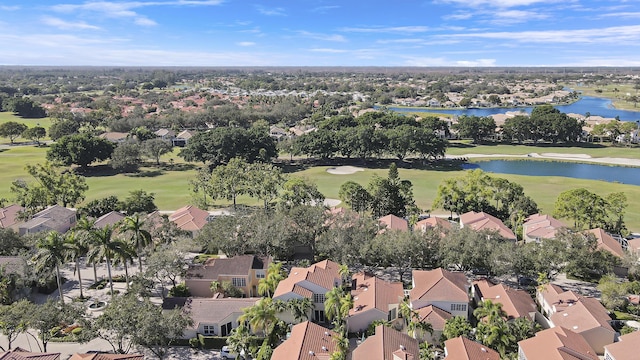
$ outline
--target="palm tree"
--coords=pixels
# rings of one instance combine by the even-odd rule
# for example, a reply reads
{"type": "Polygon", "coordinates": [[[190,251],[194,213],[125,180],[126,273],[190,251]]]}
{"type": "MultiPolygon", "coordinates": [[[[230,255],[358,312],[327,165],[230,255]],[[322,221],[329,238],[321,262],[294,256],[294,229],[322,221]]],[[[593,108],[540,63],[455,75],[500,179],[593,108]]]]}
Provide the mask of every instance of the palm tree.
{"type": "Polygon", "coordinates": [[[341,277],[342,283],[344,285],[349,281],[350,271],[348,266],[344,264],[340,264],[339,267],[339,273],[341,277]]]}
{"type": "Polygon", "coordinates": [[[490,323],[479,323],[476,332],[476,339],[485,345],[495,349],[504,357],[508,349],[513,346],[514,342],[516,341],[516,337],[512,334],[507,322],[503,319],[499,319],[490,323]]]}
{"type": "Polygon", "coordinates": [[[141,260],[143,248],[147,246],[151,243],[151,235],[148,231],[143,229],[144,221],[140,218],[139,214],[135,214],[130,216],[124,217],[122,225],[122,230],[131,232],[131,237],[130,239],[132,243],[137,250],[137,254],[139,263],[139,270],[142,274],[142,260],[141,260]]]}
{"type": "Polygon", "coordinates": [[[89,252],[89,259],[97,262],[105,260],[107,265],[109,283],[112,297],[114,296],[111,266],[112,259],[119,254],[127,251],[127,245],[123,242],[119,240],[112,240],[113,232],[113,227],[108,225],[100,229],[95,229],[92,231],[93,235],[92,240],[93,240],[92,247],[89,252]]]}
{"type": "Polygon", "coordinates": [[[84,299],[83,292],[81,272],[79,261],[81,257],[86,256],[89,250],[87,239],[77,232],[77,231],[73,230],[66,233],[65,238],[68,248],[70,257],[75,261],[75,270],[78,274],[78,278],[80,294],[80,299],[84,299]]]}
{"type": "Polygon", "coordinates": [[[124,241],[120,241],[125,245],[121,250],[121,251],[114,253],[114,264],[123,264],[125,271],[125,277],[127,291],[129,288],[129,282],[128,263],[133,264],[133,259],[136,255],[135,251],[131,245],[124,241]]]}
{"type": "Polygon", "coordinates": [[[421,321],[416,315],[412,320],[407,327],[407,334],[412,337],[417,339],[419,337],[423,337],[426,333],[433,334],[433,328],[431,324],[427,322],[421,321]]]}
{"type": "MultiPolygon", "coordinates": [[[[88,219],[88,218],[83,216],[80,220],[78,220],[73,230],[78,233],[79,236],[83,237],[83,239],[86,244],[91,244],[93,235],[93,230],[95,230],[95,220],[88,219]]],[[[97,274],[96,262],[92,261],[93,270],[94,274],[94,282],[98,283],[97,274]]]]}
{"type": "Polygon", "coordinates": [[[56,279],[61,303],[64,303],[64,300],[61,285],[60,265],[62,265],[66,259],[68,255],[69,248],[62,235],[55,231],[51,231],[43,238],[39,239],[36,245],[38,251],[34,257],[35,267],[38,272],[47,269],[55,268],[56,279]]]}
{"type": "Polygon", "coordinates": [[[264,298],[259,301],[254,306],[244,309],[244,313],[238,318],[238,322],[241,323],[248,322],[254,333],[261,331],[267,336],[273,329],[273,325],[277,322],[276,311],[271,298],[264,298]]]}
{"type": "Polygon", "coordinates": [[[490,300],[484,300],[479,307],[475,309],[473,313],[476,318],[480,321],[485,321],[491,323],[496,321],[500,319],[507,319],[507,314],[502,308],[502,303],[495,303],[490,300]]]}
{"type": "Polygon", "coordinates": [[[314,305],[310,298],[303,298],[301,299],[295,299],[289,300],[287,304],[289,308],[293,314],[294,318],[298,323],[308,319],[309,311],[313,309],[314,305]]]}
{"type": "Polygon", "coordinates": [[[325,294],[325,316],[332,321],[335,327],[343,330],[344,321],[353,305],[353,300],[350,294],[345,292],[342,287],[335,287],[325,294]]]}
{"type": "Polygon", "coordinates": [[[268,267],[267,272],[265,278],[261,279],[258,285],[258,291],[260,295],[271,297],[280,281],[284,279],[285,277],[284,271],[282,269],[282,263],[278,262],[271,262],[268,267]]]}

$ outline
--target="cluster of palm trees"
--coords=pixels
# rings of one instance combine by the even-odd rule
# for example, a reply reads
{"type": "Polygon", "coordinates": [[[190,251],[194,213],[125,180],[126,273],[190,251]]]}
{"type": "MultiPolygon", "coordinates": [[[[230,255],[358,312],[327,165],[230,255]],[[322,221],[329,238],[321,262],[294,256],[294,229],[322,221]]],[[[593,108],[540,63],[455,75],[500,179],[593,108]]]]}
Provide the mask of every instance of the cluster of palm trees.
{"type": "Polygon", "coordinates": [[[60,300],[64,303],[61,281],[60,267],[69,260],[75,262],[75,271],[78,275],[80,298],[84,298],[80,265],[81,258],[86,257],[86,262],[94,265],[94,280],[98,282],[96,267],[98,263],[106,262],[111,295],[114,295],[112,272],[112,265],[121,263],[124,267],[127,287],[129,283],[128,265],[133,263],[134,256],[138,258],[139,270],[142,273],[142,257],[145,247],[152,243],[151,234],[144,227],[144,221],[138,213],[126,217],[119,223],[96,228],[94,220],[83,218],[78,221],[75,227],[64,235],[52,230],[36,242],[37,251],[33,259],[37,272],[51,269],[55,271],[60,300]]]}

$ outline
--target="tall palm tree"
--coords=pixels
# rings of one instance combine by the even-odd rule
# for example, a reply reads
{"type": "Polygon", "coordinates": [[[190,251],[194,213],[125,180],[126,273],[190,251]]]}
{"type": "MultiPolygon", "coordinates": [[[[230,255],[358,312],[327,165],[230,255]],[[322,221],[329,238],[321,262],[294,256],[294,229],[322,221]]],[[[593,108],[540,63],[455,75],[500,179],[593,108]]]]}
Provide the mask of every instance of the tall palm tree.
{"type": "Polygon", "coordinates": [[[507,322],[503,319],[499,319],[490,323],[479,323],[476,334],[476,339],[485,345],[495,349],[504,357],[508,349],[514,345],[516,338],[512,333],[507,322]]]}
{"type": "Polygon", "coordinates": [[[109,283],[112,297],[114,296],[112,276],[111,263],[116,254],[122,253],[127,251],[127,244],[121,241],[113,239],[113,226],[108,225],[100,229],[96,229],[92,230],[93,235],[92,238],[92,246],[89,252],[89,257],[92,261],[101,262],[102,260],[106,261],[107,266],[109,283]]]}
{"type": "Polygon", "coordinates": [[[276,311],[271,298],[263,298],[250,308],[244,309],[244,313],[238,318],[238,322],[241,323],[248,322],[254,333],[261,331],[267,336],[273,329],[273,325],[277,322],[276,311]]]}
{"type": "Polygon", "coordinates": [[[131,237],[130,239],[132,243],[137,250],[137,255],[139,263],[139,270],[142,274],[142,260],[141,260],[143,248],[147,246],[151,243],[151,234],[147,230],[143,229],[144,221],[140,217],[138,213],[128,216],[123,219],[122,226],[122,230],[127,231],[131,233],[131,237]]]}
{"type": "Polygon", "coordinates": [[[260,295],[271,297],[280,281],[284,279],[285,277],[284,271],[282,269],[282,263],[278,262],[271,262],[268,267],[267,272],[265,278],[261,279],[258,285],[258,291],[260,295]]]}
{"type": "Polygon", "coordinates": [[[125,241],[118,240],[124,244],[123,248],[119,251],[114,253],[114,259],[113,257],[114,264],[123,264],[125,271],[125,277],[127,291],[129,288],[129,280],[128,263],[133,265],[133,260],[136,255],[134,248],[130,244],[125,241]]]}
{"type": "Polygon", "coordinates": [[[80,295],[80,299],[84,299],[83,292],[81,272],[80,265],[80,258],[87,255],[89,250],[87,238],[83,236],[73,229],[65,234],[65,240],[67,244],[70,258],[75,261],[75,271],[77,272],[79,285],[80,295]]]}
{"type": "Polygon", "coordinates": [[[293,299],[289,300],[287,304],[293,315],[295,320],[299,323],[309,318],[309,311],[313,309],[314,305],[310,298],[303,298],[301,299],[293,299]]]}
{"type": "MultiPolygon", "coordinates": [[[[94,234],[92,230],[95,230],[95,220],[93,220],[83,216],[80,220],[78,220],[73,230],[78,233],[79,236],[83,237],[85,243],[89,244],[93,242],[92,238],[94,234]]],[[[93,270],[94,274],[94,282],[98,283],[96,262],[92,261],[93,270]]]]}
{"type": "Polygon", "coordinates": [[[344,323],[349,311],[353,306],[353,300],[350,294],[345,292],[342,287],[335,287],[325,294],[325,316],[332,321],[335,327],[344,330],[344,323]]]}
{"type": "Polygon", "coordinates": [[[485,321],[489,323],[495,322],[500,319],[507,319],[507,314],[502,308],[502,303],[495,303],[490,300],[484,300],[479,307],[475,309],[473,313],[476,318],[480,321],[485,321]]]}
{"type": "Polygon", "coordinates": [[[51,231],[43,238],[39,239],[36,245],[38,250],[34,258],[36,271],[41,271],[45,269],[55,269],[56,278],[60,299],[63,304],[64,300],[61,285],[60,265],[62,265],[67,258],[68,254],[68,245],[61,234],[55,231],[51,231]]]}

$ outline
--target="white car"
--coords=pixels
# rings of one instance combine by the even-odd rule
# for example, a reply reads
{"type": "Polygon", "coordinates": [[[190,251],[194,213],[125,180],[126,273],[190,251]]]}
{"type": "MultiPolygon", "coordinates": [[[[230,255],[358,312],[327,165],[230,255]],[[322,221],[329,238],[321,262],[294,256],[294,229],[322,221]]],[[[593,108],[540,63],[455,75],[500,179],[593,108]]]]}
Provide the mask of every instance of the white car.
{"type": "Polygon", "coordinates": [[[251,358],[245,356],[245,353],[243,349],[241,352],[239,357],[237,353],[231,352],[231,351],[228,346],[223,346],[220,352],[220,357],[223,359],[249,359],[251,358]]]}

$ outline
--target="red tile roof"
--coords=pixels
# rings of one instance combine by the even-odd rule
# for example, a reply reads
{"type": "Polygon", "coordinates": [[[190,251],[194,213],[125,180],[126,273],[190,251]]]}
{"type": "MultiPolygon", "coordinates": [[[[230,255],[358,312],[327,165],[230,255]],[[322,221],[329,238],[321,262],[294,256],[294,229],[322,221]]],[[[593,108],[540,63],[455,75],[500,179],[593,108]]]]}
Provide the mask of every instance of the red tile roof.
{"type": "Polygon", "coordinates": [[[355,288],[351,292],[353,299],[353,307],[349,312],[349,317],[374,308],[379,310],[385,313],[389,311],[389,306],[393,304],[397,304],[401,302],[404,296],[403,284],[399,282],[389,282],[364,273],[353,274],[352,280],[355,284],[355,288]]]}
{"type": "Polygon", "coordinates": [[[615,332],[610,324],[611,319],[606,309],[597,299],[593,298],[580,297],[579,301],[571,303],[565,303],[560,306],[556,305],[556,312],[549,317],[554,325],[567,328],[575,332],[579,333],[600,327],[605,329],[611,332],[615,332]]]}
{"type": "Polygon", "coordinates": [[[369,337],[363,342],[352,352],[352,360],[393,360],[393,356],[397,353],[402,358],[408,358],[407,354],[417,359],[419,355],[418,341],[415,339],[392,328],[382,325],[378,325],[375,329],[375,335],[369,337]],[[396,353],[400,350],[402,352],[396,353]]]}
{"type": "Polygon", "coordinates": [[[609,252],[614,255],[620,258],[624,256],[624,252],[620,243],[617,241],[610,235],[600,228],[597,228],[586,231],[592,234],[596,237],[598,244],[598,249],[604,250],[609,252]]]}
{"type": "Polygon", "coordinates": [[[18,347],[6,352],[0,352],[0,360],[60,360],[60,353],[41,353],[31,352],[18,347]]]}
{"type": "Polygon", "coordinates": [[[443,331],[446,320],[447,320],[453,317],[452,314],[435,306],[431,305],[424,307],[417,310],[418,315],[420,322],[431,323],[433,330],[438,331],[443,331]]]}
{"type": "Polygon", "coordinates": [[[635,360],[639,358],[638,349],[638,344],[640,344],[640,331],[636,331],[620,336],[618,342],[605,346],[606,353],[608,353],[616,360],[635,360]]]}
{"type": "Polygon", "coordinates": [[[314,323],[307,321],[293,326],[290,337],[277,347],[274,350],[271,357],[272,360],[315,360],[328,358],[336,347],[334,339],[337,334],[332,331],[314,323]]]}
{"type": "Polygon", "coordinates": [[[550,216],[551,215],[534,214],[525,219],[523,226],[524,231],[526,231],[525,235],[532,238],[554,238],[557,232],[561,228],[566,227],[566,225],[560,221],[550,216]]]}
{"type": "Polygon", "coordinates": [[[534,337],[518,342],[520,350],[527,359],[534,360],[538,359],[545,360],[599,360],[595,351],[580,334],[574,332],[568,329],[560,327],[555,327],[538,332],[534,337]]]}
{"type": "Polygon", "coordinates": [[[191,266],[187,271],[186,278],[189,279],[204,279],[212,281],[217,280],[220,275],[233,276],[231,275],[245,276],[249,276],[252,269],[267,269],[270,262],[270,258],[263,258],[253,255],[240,255],[230,258],[209,258],[204,264],[191,266]]]}
{"type": "Polygon", "coordinates": [[[144,355],[140,354],[116,354],[98,353],[94,353],[84,354],[76,353],[71,356],[68,360],[144,360],[144,355]]]}
{"type": "Polygon", "coordinates": [[[531,319],[530,314],[537,312],[537,307],[531,296],[526,291],[514,289],[510,287],[500,284],[496,285],[485,279],[474,282],[474,287],[479,294],[482,300],[489,300],[493,302],[502,304],[502,308],[506,313],[509,318],[514,318],[525,317],[531,319]]]}
{"type": "Polygon", "coordinates": [[[429,217],[429,218],[419,221],[414,225],[414,229],[417,230],[426,231],[426,229],[439,227],[443,229],[450,230],[452,227],[452,223],[445,219],[438,217],[429,217]]]}
{"type": "Polygon", "coordinates": [[[203,210],[191,205],[188,205],[177,210],[169,216],[169,220],[175,223],[177,227],[182,230],[189,231],[198,231],[202,229],[206,225],[209,214],[207,211],[203,210]]]}
{"type": "Polygon", "coordinates": [[[445,341],[445,352],[447,355],[444,360],[500,360],[500,356],[498,352],[481,344],[461,336],[445,341]]]}
{"type": "Polygon", "coordinates": [[[418,270],[413,270],[413,280],[414,286],[410,293],[410,297],[411,301],[422,299],[432,301],[441,301],[464,302],[468,302],[468,295],[467,290],[468,282],[464,274],[460,272],[452,272],[439,268],[430,271],[418,270]]]}
{"type": "Polygon", "coordinates": [[[408,231],[409,229],[408,221],[392,214],[390,214],[385,216],[378,219],[379,223],[384,227],[379,232],[384,232],[385,230],[389,230],[408,231]]]}
{"type": "Polygon", "coordinates": [[[274,293],[273,298],[283,295],[290,292],[293,292],[296,286],[305,281],[307,281],[317,285],[328,291],[329,290],[336,286],[336,282],[340,282],[341,276],[339,272],[340,268],[340,265],[330,260],[325,260],[320,262],[313,264],[307,268],[301,268],[295,267],[291,269],[288,277],[279,283],[274,293]]]}
{"type": "Polygon", "coordinates": [[[489,214],[482,212],[477,213],[473,211],[460,215],[460,222],[465,228],[467,226],[476,231],[487,230],[492,230],[497,231],[500,235],[506,239],[511,239],[515,241],[516,237],[512,230],[507,227],[501,220],[489,214]]]}

